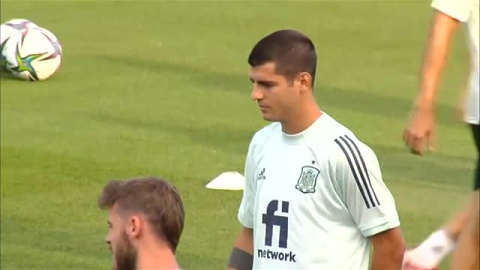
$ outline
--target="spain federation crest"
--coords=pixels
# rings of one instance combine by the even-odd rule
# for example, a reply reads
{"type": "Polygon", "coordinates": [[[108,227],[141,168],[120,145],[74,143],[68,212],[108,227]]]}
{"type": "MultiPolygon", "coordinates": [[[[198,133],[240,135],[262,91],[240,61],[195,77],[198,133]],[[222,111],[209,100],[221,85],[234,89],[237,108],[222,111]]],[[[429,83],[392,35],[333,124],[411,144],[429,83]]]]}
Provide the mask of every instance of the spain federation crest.
{"type": "Polygon", "coordinates": [[[303,166],[301,170],[301,174],[299,178],[295,187],[297,189],[303,193],[314,193],[315,191],[316,181],[318,176],[320,172],[318,169],[312,166],[303,166]]]}

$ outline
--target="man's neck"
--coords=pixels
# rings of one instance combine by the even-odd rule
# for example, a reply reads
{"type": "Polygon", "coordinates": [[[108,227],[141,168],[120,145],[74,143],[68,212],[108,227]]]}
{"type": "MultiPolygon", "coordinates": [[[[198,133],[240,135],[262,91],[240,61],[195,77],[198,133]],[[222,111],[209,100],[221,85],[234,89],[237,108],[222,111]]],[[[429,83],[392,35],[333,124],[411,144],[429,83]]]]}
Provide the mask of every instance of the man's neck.
{"type": "Polygon", "coordinates": [[[313,124],[322,114],[322,112],[319,107],[316,103],[310,103],[300,107],[300,109],[291,115],[289,119],[282,121],[282,129],[284,133],[290,134],[294,134],[301,133],[313,124]]]}
{"type": "Polygon", "coordinates": [[[180,268],[173,253],[170,249],[166,247],[162,248],[150,248],[146,247],[138,250],[138,256],[136,269],[140,270],[145,269],[154,269],[163,270],[180,269],[180,268]]]}

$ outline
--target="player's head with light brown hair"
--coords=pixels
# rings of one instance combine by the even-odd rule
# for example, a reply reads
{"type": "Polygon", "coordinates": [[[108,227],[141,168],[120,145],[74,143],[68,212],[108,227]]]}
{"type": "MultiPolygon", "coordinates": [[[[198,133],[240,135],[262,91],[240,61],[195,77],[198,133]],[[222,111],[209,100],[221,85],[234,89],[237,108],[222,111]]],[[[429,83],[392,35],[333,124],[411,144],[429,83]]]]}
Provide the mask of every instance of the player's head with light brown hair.
{"type": "Polygon", "coordinates": [[[98,200],[98,206],[102,209],[109,209],[109,215],[108,219],[109,231],[106,241],[113,254],[115,269],[135,269],[139,253],[144,246],[152,244],[160,249],[167,250],[174,254],[177,248],[184,225],[184,207],[179,193],[175,187],[167,181],[157,177],[146,177],[124,181],[120,180],[112,180],[106,184],[98,200]]]}

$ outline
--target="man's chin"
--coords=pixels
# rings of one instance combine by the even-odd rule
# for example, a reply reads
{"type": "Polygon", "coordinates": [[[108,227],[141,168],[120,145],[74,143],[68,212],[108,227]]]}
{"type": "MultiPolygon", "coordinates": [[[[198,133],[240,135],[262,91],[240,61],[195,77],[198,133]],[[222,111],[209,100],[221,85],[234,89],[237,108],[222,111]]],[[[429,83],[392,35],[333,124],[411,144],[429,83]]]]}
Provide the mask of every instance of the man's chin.
{"type": "Polygon", "coordinates": [[[276,122],[277,120],[273,117],[272,116],[267,114],[264,114],[262,115],[264,120],[271,122],[276,122]]]}

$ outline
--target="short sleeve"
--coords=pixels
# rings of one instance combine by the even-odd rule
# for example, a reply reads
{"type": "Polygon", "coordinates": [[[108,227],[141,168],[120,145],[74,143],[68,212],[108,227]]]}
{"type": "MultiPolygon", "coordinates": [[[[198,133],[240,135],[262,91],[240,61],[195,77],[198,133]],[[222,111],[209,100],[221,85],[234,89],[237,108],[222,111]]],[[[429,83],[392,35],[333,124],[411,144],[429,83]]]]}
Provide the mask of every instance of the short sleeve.
{"type": "Polygon", "coordinates": [[[381,171],[378,160],[374,152],[366,145],[359,141],[351,135],[345,135],[335,139],[336,147],[336,157],[334,163],[335,179],[339,187],[340,196],[358,227],[361,232],[365,237],[369,237],[384,231],[394,228],[399,227],[400,223],[394,199],[391,193],[383,181],[381,171]]]}
{"type": "Polygon", "coordinates": [[[255,199],[255,195],[256,187],[254,180],[255,173],[254,150],[254,144],[255,143],[251,142],[249,148],[246,159],[245,166],[244,174],[245,178],[245,185],[241,202],[239,209],[238,216],[239,221],[244,227],[249,228],[253,228],[253,215],[254,217],[253,208],[255,199]]]}
{"type": "Polygon", "coordinates": [[[472,0],[433,0],[431,6],[435,9],[445,14],[462,22],[466,22],[469,18],[471,14],[472,4],[472,0]]]}

